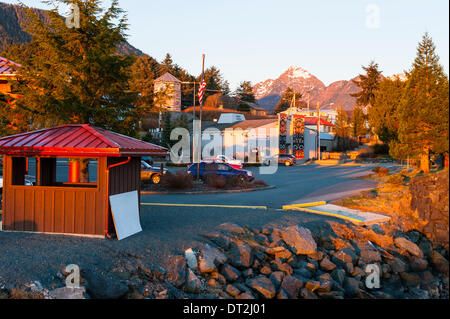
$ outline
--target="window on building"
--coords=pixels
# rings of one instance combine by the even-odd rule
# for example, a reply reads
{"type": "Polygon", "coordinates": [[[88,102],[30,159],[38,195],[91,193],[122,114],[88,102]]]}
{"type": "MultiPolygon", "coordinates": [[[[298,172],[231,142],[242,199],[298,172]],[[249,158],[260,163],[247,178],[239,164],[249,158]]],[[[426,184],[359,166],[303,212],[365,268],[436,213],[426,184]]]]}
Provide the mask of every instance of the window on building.
{"type": "Polygon", "coordinates": [[[18,157],[12,157],[12,185],[23,186],[32,186],[36,184],[37,176],[36,174],[37,160],[36,158],[18,157]]]}

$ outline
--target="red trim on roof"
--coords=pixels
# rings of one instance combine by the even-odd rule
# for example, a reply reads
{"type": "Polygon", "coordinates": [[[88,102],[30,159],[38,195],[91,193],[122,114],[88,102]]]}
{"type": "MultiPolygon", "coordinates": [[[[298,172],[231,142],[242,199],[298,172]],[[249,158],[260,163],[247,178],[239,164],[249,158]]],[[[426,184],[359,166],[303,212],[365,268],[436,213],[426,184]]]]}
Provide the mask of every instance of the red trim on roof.
{"type": "Polygon", "coordinates": [[[62,156],[143,156],[147,155],[162,156],[166,156],[168,153],[167,149],[162,147],[113,132],[85,124],[70,124],[47,129],[24,133],[0,138],[0,154],[19,155],[62,156]]]}

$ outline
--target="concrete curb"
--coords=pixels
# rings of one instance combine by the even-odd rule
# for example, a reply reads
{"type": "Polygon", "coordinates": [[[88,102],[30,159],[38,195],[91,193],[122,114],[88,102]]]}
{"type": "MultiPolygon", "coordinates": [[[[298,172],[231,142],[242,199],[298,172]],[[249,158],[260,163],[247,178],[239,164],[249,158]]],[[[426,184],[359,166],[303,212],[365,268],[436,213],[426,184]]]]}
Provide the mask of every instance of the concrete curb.
{"type": "Polygon", "coordinates": [[[168,192],[170,191],[164,192],[140,191],[141,195],[173,195],[171,194],[178,195],[182,194],[189,195],[196,195],[211,194],[232,193],[239,193],[250,192],[267,190],[274,189],[277,187],[275,186],[266,186],[268,187],[263,187],[247,189],[229,190],[206,191],[176,192],[168,192]]]}

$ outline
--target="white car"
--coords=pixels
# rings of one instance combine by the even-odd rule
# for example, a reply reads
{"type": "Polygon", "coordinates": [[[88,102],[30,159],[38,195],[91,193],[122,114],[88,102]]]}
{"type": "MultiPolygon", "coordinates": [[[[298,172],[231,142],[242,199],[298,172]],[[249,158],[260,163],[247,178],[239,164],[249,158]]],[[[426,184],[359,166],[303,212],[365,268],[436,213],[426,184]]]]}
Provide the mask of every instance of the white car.
{"type": "Polygon", "coordinates": [[[3,178],[4,177],[0,176],[0,191],[2,189],[3,185],[3,178]]]}
{"type": "Polygon", "coordinates": [[[219,155],[214,158],[217,159],[217,160],[228,164],[233,167],[238,169],[242,169],[243,167],[243,165],[241,161],[235,159],[228,156],[223,155],[219,155]]]}

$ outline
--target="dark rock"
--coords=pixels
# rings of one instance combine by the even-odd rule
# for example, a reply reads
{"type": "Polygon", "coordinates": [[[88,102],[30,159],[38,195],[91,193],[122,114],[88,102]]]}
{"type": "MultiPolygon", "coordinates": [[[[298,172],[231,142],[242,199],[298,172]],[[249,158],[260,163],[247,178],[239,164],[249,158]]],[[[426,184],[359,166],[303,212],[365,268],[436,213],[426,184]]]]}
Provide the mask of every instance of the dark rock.
{"type": "Polygon", "coordinates": [[[421,279],[420,281],[420,276],[414,273],[408,273],[404,272],[399,274],[402,279],[405,286],[406,285],[408,287],[419,287],[420,285],[421,279]]]}
{"type": "Polygon", "coordinates": [[[391,276],[392,269],[391,269],[390,265],[386,263],[387,264],[383,264],[381,268],[382,273],[382,277],[386,279],[389,279],[391,276]]]}
{"type": "Polygon", "coordinates": [[[408,271],[407,264],[397,257],[393,257],[395,258],[393,260],[389,260],[388,263],[389,264],[391,268],[393,273],[400,273],[408,271]]]}
{"type": "Polygon", "coordinates": [[[242,227],[232,223],[225,223],[216,227],[217,229],[228,232],[238,234],[245,234],[246,232],[246,230],[242,227]]]}
{"type": "Polygon", "coordinates": [[[345,277],[346,279],[346,274],[345,270],[341,269],[336,269],[331,272],[331,276],[335,281],[339,283],[340,286],[342,286],[344,285],[345,277]]]}
{"type": "Polygon", "coordinates": [[[353,263],[347,263],[343,265],[344,270],[349,274],[353,273],[354,269],[353,263]]]}
{"type": "Polygon", "coordinates": [[[180,256],[176,256],[173,262],[172,261],[172,266],[170,270],[169,268],[169,273],[168,277],[170,281],[172,281],[175,286],[175,287],[179,288],[185,283],[186,273],[186,261],[184,257],[180,256]]]}
{"type": "Polygon", "coordinates": [[[375,250],[369,250],[365,249],[367,250],[362,250],[360,253],[360,261],[362,261],[366,263],[371,263],[380,262],[382,261],[381,256],[379,252],[375,250]]]}
{"type": "Polygon", "coordinates": [[[435,251],[433,251],[430,257],[430,262],[436,270],[437,270],[444,275],[448,277],[449,275],[449,264],[448,260],[443,257],[439,252],[435,251]]]}
{"type": "Polygon", "coordinates": [[[252,289],[261,296],[266,299],[271,299],[275,297],[276,291],[274,286],[270,280],[266,277],[262,276],[258,277],[256,277],[251,279],[247,279],[246,281],[246,285],[252,289]]]}
{"type": "Polygon", "coordinates": [[[230,284],[226,286],[225,292],[227,293],[233,297],[235,298],[239,296],[241,292],[239,289],[234,286],[230,284]]]}
{"type": "Polygon", "coordinates": [[[300,294],[301,298],[306,299],[319,299],[317,295],[313,292],[307,288],[302,288],[300,292],[300,294]]]}
{"type": "Polygon", "coordinates": [[[294,269],[294,274],[308,279],[313,277],[312,276],[312,275],[310,271],[309,272],[306,268],[303,268],[299,269],[294,269]]]}
{"type": "Polygon", "coordinates": [[[319,262],[324,258],[324,253],[320,251],[318,251],[314,253],[308,255],[308,259],[309,258],[312,260],[319,262]]]}
{"type": "Polygon", "coordinates": [[[208,239],[219,247],[225,250],[229,250],[230,246],[233,242],[231,238],[228,236],[221,233],[215,232],[211,232],[213,233],[202,233],[202,236],[208,239]]]}
{"type": "Polygon", "coordinates": [[[191,269],[188,269],[186,278],[185,289],[186,292],[195,293],[196,293],[200,292],[201,286],[201,282],[200,280],[194,273],[191,269]]]}
{"type": "Polygon", "coordinates": [[[276,290],[280,289],[278,288],[280,287],[285,275],[285,273],[281,271],[276,271],[272,273],[269,278],[272,282],[276,290]]]}
{"type": "Polygon", "coordinates": [[[270,267],[266,265],[262,267],[259,272],[264,275],[270,275],[272,271],[270,267]]]}
{"type": "Polygon", "coordinates": [[[317,250],[317,245],[312,235],[310,230],[306,228],[297,226],[291,226],[280,231],[280,235],[284,242],[287,244],[294,254],[302,254],[306,255],[315,253],[317,250]]]}
{"type": "Polygon", "coordinates": [[[421,284],[425,286],[431,285],[432,284],[436,282],[436,280],[431,272],[427,270],[421,273],[420,274],[421,284]]]}
{"type": "Polygon", "coordinates": [[[296,299],[298,298],[298,294],[300,290],[303,286],[303,282],[297,278],[293,276],[287,275],[289,276],[285,276],[282,282],[281,287],[286,293],[290,299],[296,299]]]}
{"type": "Polygon", "coordinates": [[[344,295],[342,292],[338,291],[328,291],[330,292],[323,291],[319,291],[318,294],[321,299],[344,299],[344,295]]]}
{"type": "Polygon", "coordinates": [[[408,292],[412,299],[430,299],[430,294],[427,290],[423,290],[416,287],[417,288],[410,288],[408,292]]]}
{"type": "Polygon", "coordinates": [[[287,275],[291,275],[293,273],[293,269],[289,264],[285,263],[282,262],[280,258],[276,258],[271,264],[271,266],[272,270],[277,271],[282,271],[286,273],[287,275]]]}
{"type": "Polygon", "coordinates": [[[254,236],[255,241],[260,244],[264,246],[268,246],[269,245],[269,241],[266,235],[262,234],[257,234],[259,235],[254,236]]]}
{"type": "Polygon", "coordinates": [[[385,233],[382,229],[378,224],[373,224],[372,226],[371,224],[371,229],[377,234],[384,235],[385,233]]]}
{"type": "Polygon", "coordinates": [[[428,264],[427,260],[415,257],[411,257],[409,263],[410,269],[415,272],[425,271],[427,269],[428,265],[428,264]]]}
{"type": "Polygon", "coordinates": [[[278,293],[276,298],[279,299],[289,299],[289,297],[285,290],[284,289],[280,289],[278,293]]]}
{"type": "Polygon", "coordinates": [[[360,292],[360,290],[362,283],[354,278],[350,277],[347,277],[344,284],[345,294],[351,297],[357,296],[360,292]]]}
{"type": "Polygon", "coordinates": [[[418,245],[420,249],[421,249],[425,256],[429,256],[432,254],[433,250],[433,246],[432,242],[425,237],[423,237],[420,241],[418,245]]]}
{"type": "Polygon", "coordinates": [[[238,279],[241,275],[240,271],[228,264],[224,264],[221,270],[222,275],[229,281],[234,281],[238,279]]]}
{"type": "Polygon", "coordinates": [[[318,277],[320,284],[320,288],[319,286],[318,292],[328,292],[332,290],[334,284],[332,278],[329,273],[325,273],[318,277]]]}
{"type": "Polygon", "coordinates": [[[313,292],[318,289],[321,287],[319,286],[321,286],[319,281],[308,281],[305,283],[305,287],[311,291],[313,292]]]}
{"type": "Polygon", "coordinates": [[[366,274],[362,269],[358,267],[354,267],[353,272],[352,271],[351,276],[356,277],[365,277],[366,275],[366,274]]]}
{"type": "Polygon", "coordinates": [[[208,269],[214,269],[216,265],[217,266],[218,266],[227,262],[228,258],[227,256],[218,249],[208,244],[204,244],[201,249],[202,255],[199,266],[201,272],[201,263],[204,262],[208,269]]]}
{"type": "Polygon", "coordinates": [[[247,269],[242,272],[242,274],[245,278],[253,276],[254,272],[252,268],[249,268],[247,269]]]}
{"type": "Polygon", "coordinates": [[[405,235],[409,240],[416,244],[418,244],[420,240],[423,236],[419,231],[415,230],[410,230],[406,232],[405,235]]]}
{"type": "Polygon", "coordinates": [[[82,274],[83,278],[87,281],[87,292],[92,298],[97,299],[118,299],[124,296],[128,293],[129,289],[127,285],[123,283],[116,277],[109,275],[105,275],[98,272],[90,271],[83,271],[82,274]]]}
{"type": "Polygon", "coordinates": [[[334,251],[331,253],[332,259],[332,260],[334,263],[342,266],[349,263],[353,264],[353,259],[351,255],[349,253],[350,250],[337,250],[339,251],[334,251]]]}
{"type": "Polygon", "coordinates": [[[330,261],[328,257],[324,257],[320,263],[320,268],[325,271],[331,271],[335,269],[336,267],[336,265],[332,262],[330,261]]]}
{"type": "Polygon", "coordinates": [[[231,244],[230,257],[231,255],[231,264],[236,267],[240,267],[247,268],[251,266],[252,262],[252,254],[251,249],[247,244],[240,242],[235,243],[231,244]]]}
{"type": "Polygon", "coordinates": [[[249,292],[244,292],[238,296],[238,299],[250,300],[257,299],[249,292]]]}
{"type": "Polygon", "coordinates": [[[424,256],[423,252],[420,249],[416,244],[403,237],[396,237],[394,241],[395,245],[399,248],[410,253],[410,254],[419,258],[423,258],[424,256]]]}

